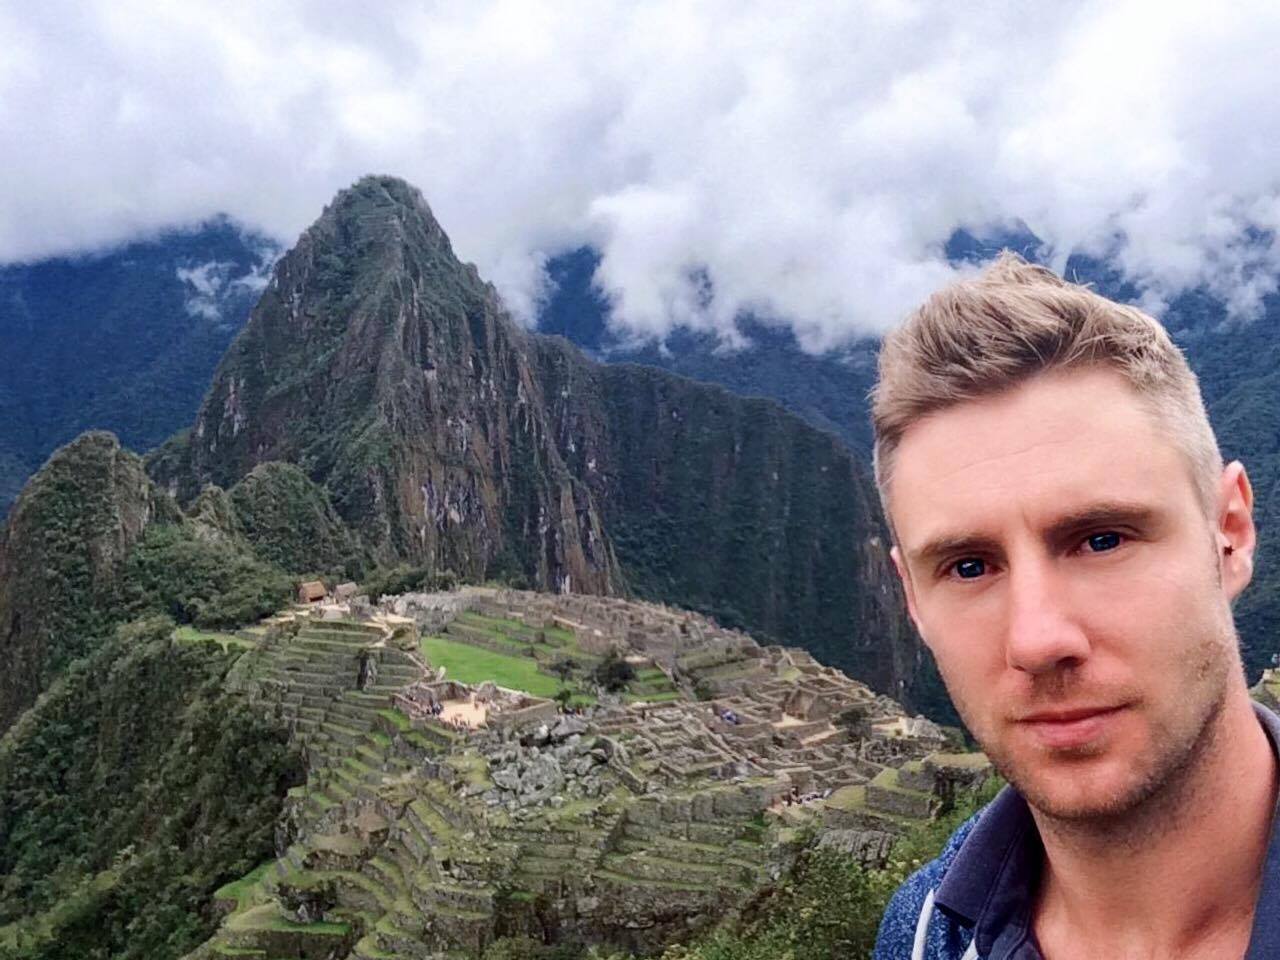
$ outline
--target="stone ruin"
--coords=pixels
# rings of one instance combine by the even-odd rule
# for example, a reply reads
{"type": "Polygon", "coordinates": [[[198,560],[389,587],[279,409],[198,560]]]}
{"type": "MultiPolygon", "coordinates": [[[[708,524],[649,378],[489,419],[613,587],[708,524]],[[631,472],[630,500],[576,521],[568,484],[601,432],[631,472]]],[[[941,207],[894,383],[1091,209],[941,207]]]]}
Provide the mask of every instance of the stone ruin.
{"type": "Polygon", "coordinates": [[[297,956],[373,958],[389,955],[424,958],[447,950],[477,956],[501,931],[553,942],[601,943],[647,952],[706,927],[786,870],[799,828],[816,829],[821,841],[872,864],[883,860],[897,834],[933,816],[960,790],[980,784],[991,772],[985,757],[961,752],[947,732],[798,649],[764,645],[701,616],[654,604],[468,587],[457,592],[386,598],[358,619],[334,620],[300,612],[300,629],[264,636],[246,672],[259,698],[288,716],[311,766],[306,785],[290,793],[290,829],[280,837],[278,860],[228,906],[230,915],[202,958],[261,949],[297,956]],[[390,641],[407,625],[484,646],[485,636],[449,626],[466,613],[536,634],[553,628],[587,656],[617,653],[662,671],[667,701],[619,698],[568,715],[554,702],[489,683],[468,685],[446,677],[418,653],[390,641]]]}
{"type": "Polygon", "coordinates": [[[393,695],[393,704],[416,724],[438,724],[460,730],[507,729],[554,721],[559,711],[558,705],[553,701],[529,695],[521,691],[504,689],[491,682],[472,686],[454,681],[424,679],[393,695]]]}

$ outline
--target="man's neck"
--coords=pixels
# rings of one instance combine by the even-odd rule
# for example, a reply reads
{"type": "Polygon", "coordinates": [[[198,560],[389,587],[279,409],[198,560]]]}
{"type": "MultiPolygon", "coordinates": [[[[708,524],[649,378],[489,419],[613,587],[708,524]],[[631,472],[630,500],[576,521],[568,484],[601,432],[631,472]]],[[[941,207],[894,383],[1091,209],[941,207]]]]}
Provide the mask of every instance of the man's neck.
{"type": "Polygon", "coordinates": [[[1045,866],[1033,925],[1046,957],[1108,956],[1116,958],[1242,956],[1246,950],[1270,833],[1276,797],[1277,772],[1270,741],[1259,723],[1241,683],[1218,715],[1210,744],[1194,768],[1180,782],[1124,820],[1100,825],[1063,824],[1032,810],[1046,850],[1045,866]]]}

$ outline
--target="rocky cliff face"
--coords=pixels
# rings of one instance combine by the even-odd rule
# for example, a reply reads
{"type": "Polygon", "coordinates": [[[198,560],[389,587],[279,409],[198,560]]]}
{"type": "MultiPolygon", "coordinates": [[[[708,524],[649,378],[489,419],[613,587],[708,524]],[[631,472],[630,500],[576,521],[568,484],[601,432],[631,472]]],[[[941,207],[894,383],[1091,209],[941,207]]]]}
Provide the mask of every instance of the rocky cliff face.
{"type": "Polygon", "coordinates": [[[128,554],[151,521],[175,516],[173,505],[156,491],[137,456],[122,449],[113,434],[88,432],[57,452],[29,482],[11,512],[0,550],[0,729],[4,731],[69,661],[90,652],[88,647],[101,632],[101,609],[109,604],[128,554]]]}
{"type": "Polygon", "coordinates": [[[822,657],[900,696],[915,669],[917,650],[905,625],[866,473],[832,437],[812,429],[768,401],[744,399],[649,368],[595,365],[562,339],[529,335],[514,324],[472,266],[461,264],[419,192],[398,179],[371,176],[342,192],[281,262],[249,322],[221,364],[192,430],[153,455],[151,473],[184,500],[209,482],[228,488],[268,460],[292,462],[328,491],[334,507],[379,560],[421,563],[474,579],[501,575],[545,590],[638,595],[694,606],[759,634],[808,646],[822,657]]]}
{"type": "Polygon", "coordinates": [[[771,400],[742,398],[725,390],[638,365],[588,363],[559,338],[537,338],[539,369],[564,457],[600,505],[606,528],[630,587],[640,596],[712,613],[720,622],[804,648],[897,696],[919,667],[913,637],[905,625],[872,483],[867,472],[832,435],[807,427],[771,400]]]}
{"type": "Polygon", "coordinates": [[[258,464],[275,459],[295,463],[328,488],[339,511],[382,559],[410,559],[477,578],[511,557],[539,583],[605,593],[620,586],[618,568],[605,540],[599,514],[553,444],[540,385],[531,372],[523,333],[507,320],[492,289],[456,258],[418,191],[390,178],[367,178],[337,198],[280,264],[246,328],[224,358],[185,447],[170,445],[156,458],[156,473],[187,496],[209,481],[228,488],[258,464]]]}

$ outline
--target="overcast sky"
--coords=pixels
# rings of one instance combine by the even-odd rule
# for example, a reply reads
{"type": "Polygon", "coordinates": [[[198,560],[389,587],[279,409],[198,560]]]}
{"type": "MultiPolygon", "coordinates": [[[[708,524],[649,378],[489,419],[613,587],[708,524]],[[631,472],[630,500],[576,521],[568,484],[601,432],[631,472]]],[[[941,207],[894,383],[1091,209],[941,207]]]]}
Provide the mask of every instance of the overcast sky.
{"type": "Polygon", "coordinates": [[[1208,282],[1247,316],[1280,273],[1280,249],[1265,239],[1280,219],[1280,105],[1273,66],[1280,43],[1280,4],[1268,2],[821,3],[679,2],[582,2],[334,3],[0,0],[0,262],[82,250],[223,211],[290,244],[336,191],[367,172],[395,173],[420,186],[459,252],[499,286],[515,312],[527,318],[541,292],[545,257],[590,242],[605,256],[597,279],[615,300],[615,321],[639,333],[661,333],[675,321],[723,328],[744,307],[791,323],[814,349],[891,326],[925,293],[951,275],[940,248],[952,231],[1023,220],[1063,258],[1072,248],[1110,252],[1156,306],[1182,287],[1208,282]],[[702,305],[688,278],[698,268],[710,276],[716,296],[702,305]]]}

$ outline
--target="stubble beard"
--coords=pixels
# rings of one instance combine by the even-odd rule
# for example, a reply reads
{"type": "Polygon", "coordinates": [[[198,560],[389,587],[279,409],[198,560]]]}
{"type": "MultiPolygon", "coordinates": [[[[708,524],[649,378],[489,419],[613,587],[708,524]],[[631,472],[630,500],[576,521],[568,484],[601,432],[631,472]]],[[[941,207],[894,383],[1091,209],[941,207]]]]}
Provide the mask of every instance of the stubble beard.
{"type": "MultiPolygon", "coordinates": [[[[1107,751],[1107,745],[1090,744],[1077,749],[1055,751],[1037,758],[1020,758],[997,737],[976,735],[997,771],[1018,790],[1044,823],[1065,833],[1105,838],[1110,843],[1144,843],[1155,831],[1164,832],[1176,825],[1179,811],[1188,807],[1198,789],[1204,786],[1198,776],[1214,753],[1228,693],[1230,672],[1234,661],[1224,644],[1236,642],[1234,629],[1228,628],[1226,637],[1210,628],[1189,653],[1182,671],[1169,666],[1183,693],[1198,692],[1196,711],[1188,716],[1151,717],[1149,755],[1133,759],[1140,772],[1098,795],[1080,799],[1070,798],[1054,786],[1107,751]]],[[[1073,686],[1069,674],[1045,679],[1064,692],[1073,686]]],[[[957,702],[962,717],[969,713],[957,702]]]]}

